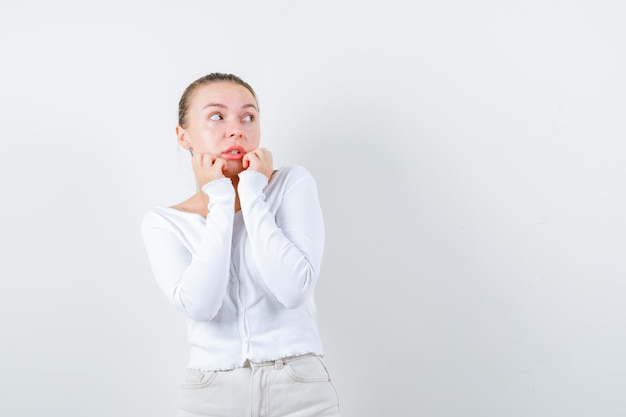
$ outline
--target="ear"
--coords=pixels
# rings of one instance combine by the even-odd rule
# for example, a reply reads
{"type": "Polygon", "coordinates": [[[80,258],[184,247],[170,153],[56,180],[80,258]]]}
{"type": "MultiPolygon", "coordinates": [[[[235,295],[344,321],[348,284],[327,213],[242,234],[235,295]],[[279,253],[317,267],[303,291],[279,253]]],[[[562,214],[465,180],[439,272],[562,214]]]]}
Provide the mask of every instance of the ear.
{"type": "Polygon", "coordinates": [[[187,133],[185,129],[179,125],[177,125],[175,130],[179,145],[185,149],[187,149],[187,150],[191,148],[191,143],[187,133]]]}

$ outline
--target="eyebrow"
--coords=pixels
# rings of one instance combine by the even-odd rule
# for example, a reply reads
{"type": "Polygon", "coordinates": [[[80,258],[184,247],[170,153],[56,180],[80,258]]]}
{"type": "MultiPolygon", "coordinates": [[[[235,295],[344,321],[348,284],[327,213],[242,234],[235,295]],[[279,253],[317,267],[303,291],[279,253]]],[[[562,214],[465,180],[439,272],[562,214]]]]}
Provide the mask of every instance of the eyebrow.
{"type": "MultiPolygon", "coordinates": [[[[227,109],[227,106],[223,104],[219,103],[209,103],[204,106],[203,106],[202,110],[203,110],[210,107],[217,107],[227,109]]],[[[243,109],[249,108],[253,108],[258,111],[258,108],[253,104],[246,104],[241,107],[243,109]]]]}

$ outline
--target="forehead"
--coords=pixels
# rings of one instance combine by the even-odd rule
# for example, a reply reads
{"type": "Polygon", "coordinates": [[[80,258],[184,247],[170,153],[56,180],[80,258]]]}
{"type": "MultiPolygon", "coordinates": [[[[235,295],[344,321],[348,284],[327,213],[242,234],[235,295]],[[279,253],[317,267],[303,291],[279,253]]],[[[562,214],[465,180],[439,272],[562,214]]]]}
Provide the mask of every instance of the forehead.
{"type": "Polygon", "coordinates": [[[217,103],[225,105],[230,108],[231,107],[238,108],[250,104],[258,105],[250,90],[243,86],[232,82],[224,81],[219,81],[199,86],[191,97],[190,107],[202,107],[210,103],[217,103]]]}

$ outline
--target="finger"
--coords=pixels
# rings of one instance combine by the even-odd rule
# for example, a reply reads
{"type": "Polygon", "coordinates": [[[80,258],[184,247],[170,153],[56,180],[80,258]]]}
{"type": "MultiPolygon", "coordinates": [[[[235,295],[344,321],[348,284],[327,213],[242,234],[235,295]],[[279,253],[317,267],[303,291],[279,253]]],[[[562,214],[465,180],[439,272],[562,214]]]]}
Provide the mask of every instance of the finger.
{"type": "Polygon", "coordinates": [[[205,167],[211,167],[213,164],[213,159],[211,155],[209,154],[202,154],[202,166],[205,167]]]}
{"type": "Polygon", "coordinates": [[[214,167],[220,170],[220,172],[222,172],[226,169],[227,165],[225,160],[221,158],[216,158],[213,164],[214,167]]]}
{"type": "Polygon", "coordinates": [[[255,149],[249,153],[252,158],[253,156],[256,160],[260,160],[261,158],[259,152],[260,154],[260,150],[259,149],[255,149]]]}
{"type": "Polygon", "coordinates": [[[273,156],[271,152],[265,148],[263,148],[263,157],[269,161],[272,161],[273,156]]]}

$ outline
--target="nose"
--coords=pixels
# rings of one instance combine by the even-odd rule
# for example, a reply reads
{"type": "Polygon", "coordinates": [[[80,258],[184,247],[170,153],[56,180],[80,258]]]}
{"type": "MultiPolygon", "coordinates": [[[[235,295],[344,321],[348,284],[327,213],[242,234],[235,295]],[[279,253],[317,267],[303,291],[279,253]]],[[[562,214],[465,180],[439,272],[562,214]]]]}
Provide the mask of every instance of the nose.
{"type": "Polygon", "coordinates": [[[243,136],[242,130],[240,126],[239,126],[237,122],[232,122],[228,127],[227,133],[227,137],[232,138],[239,138],[243,136]]]}

